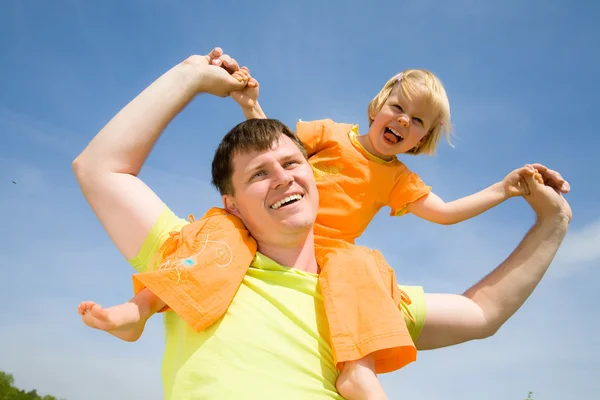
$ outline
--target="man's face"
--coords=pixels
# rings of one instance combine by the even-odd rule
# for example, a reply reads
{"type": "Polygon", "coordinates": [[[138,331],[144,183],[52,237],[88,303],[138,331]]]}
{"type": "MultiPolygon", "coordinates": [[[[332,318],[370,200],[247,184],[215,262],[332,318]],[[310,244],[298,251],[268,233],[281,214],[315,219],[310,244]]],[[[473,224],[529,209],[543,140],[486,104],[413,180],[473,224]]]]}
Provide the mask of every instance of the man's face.
{"type": "Polygon", "coordinates": [[[232,162],[233,168],[232,183],[235,191],[235,195],[223,195],[223,201],[227,210],[242,219],[250,233],[260,244],[288,240],[295,235],[304,235],[312,229],[318,209],[318,194],[312,170],[309,164],[294,142],[282,133],[279,140],[269,150],[261,152],[254,151],[242,154],[235,154],[232,162]]]}

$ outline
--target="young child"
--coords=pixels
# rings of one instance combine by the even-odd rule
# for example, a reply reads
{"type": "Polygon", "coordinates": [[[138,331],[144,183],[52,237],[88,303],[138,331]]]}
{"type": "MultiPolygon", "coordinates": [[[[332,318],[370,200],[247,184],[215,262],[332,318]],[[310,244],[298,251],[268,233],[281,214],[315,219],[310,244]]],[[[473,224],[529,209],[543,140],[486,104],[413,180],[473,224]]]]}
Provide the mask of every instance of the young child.
{"type": "MultiPolygon", "coordinates": [[[[370,125],[367,135],[359,135],[357,126],[325,120],[297,123],[297,134],[304,143],[319,189],[320,204],[315,229],[317,257],[321,270],[319,278],[330,328],[335,362],[342,372],[337,382],[338,392],[347,399],[386,398],[376,374],[398,369],[416,359],[416,349],[408,333],[402,312],[406,312],[404,305],[410,301],[398,288],[393,270],[379,253],[354,244],[354,240],[361,235],[380,208],[389,204],[395,217],[409,212],[435,223],[452,224],[471,218],[514,196],[523,194],[526,188],[519,186],[519,173],[511,173],[503,180],[478,193],[450,203],[444,202],[395,156],[399,154],[433,154],[442,135],[451,132],[449,105],[443,86],[433,74],[420,70],[409,70],[391,78],[368,106],[370,125]]],[[[79,310],[86,325],[104,330],[124,340],[136,340],[141,334],[148,317],[169,307],[199,331],[206,328],[224,314],[234,295],[256,250],[255,242],[232,216],[220,210],[212,210],[202,218],[188,225],[166,241],[161,250],[157,270],[134,276],[135,297],[129,303],[105,309],[93,302],[81,302],[79,310]],[[179,265],[231,263],[235,259],[236,265],[217,269],[219,275],[180,273],[179,265]],[[212,230],[216,218],[225,227],[218,232],[212,230]],[[180,299],[183,293],[186,297],[185,305],[180,299]],[[198,287],[212,289],[198,291],[198,287]]],[[[246,118],[266,118],[258,103],[258,83],[243,69],[236,77],[249,80],[247,88],[231,95],[242,107],[246,118]]]]}
{"type": "MultiPolygon", "coordinates": [[[[449,101],[442,83],[432,72],[413,69],[404,71],[389,79],[368,105],[369,130],[366,134],[359,134],[358,126],[335,122],[329,119],[298,123],[296,133],[305,145],[316,179],[320,197],[319,210],[315,226],[315,244],[323,244],[324,237],[341,239],[351,244],[361,235],[377,212],[386,205],[391,208],[390,216],[400,216],[409,213],[438,224],[454,224],[472,218],[512,197],[525,194],[527,189],[519,184],[519,175],[514,171],[502,180],[475,194],[447,203],[431,191],[415,173],[410,171],[396,156],[403,154],[416,155],[420,154],[433,155],[443,135],[450,143],[451,126],[449,101]]],[[[362,359],[353,354],[337,355],[337,363],[343,363],[343,369],[337,384],[339,392],[348,399],[369,398],[386,398],[375,372],[382,372],[372,353],[381,351],[382,347],[374,346],[362,359]]],[[[321,286],[356,287],[356,282],[368,277],[364,274],[355,275],[362,270],[328,260],[320,275],[321,286]]],[[[361,302],[347,301],[352,295],[337,292],[337,304],[325,295],[326,313],[335,313],[337,320],[329,319],[334,335],[334,326],[346,325],[367,309],[361,302]],[[349,314],[342,313],[343,302],[349,314]]],[[[246,119],[266,117],[258,102],[259,88],[257,84],[232,94],[232,98],[241,106],[246,119]]],[[[386,333],[385,328],[363,320],[363,326],[352,324],[353,328],[374,336],[386,333]]],[[[332,339],[332,347],[344,346],[332,339]]],[[[359,333],[358,338],[367,338],[359,333]]]]}

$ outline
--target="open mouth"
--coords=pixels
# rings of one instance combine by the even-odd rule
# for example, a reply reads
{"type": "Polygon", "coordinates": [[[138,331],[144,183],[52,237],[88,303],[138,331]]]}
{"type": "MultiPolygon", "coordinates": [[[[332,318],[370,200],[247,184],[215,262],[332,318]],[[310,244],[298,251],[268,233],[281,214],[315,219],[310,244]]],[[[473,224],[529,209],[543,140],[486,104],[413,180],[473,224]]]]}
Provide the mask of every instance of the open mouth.
{"type": "Polygon", "coordinates": [[[302,199],[303,195],[298,194],[294,194],[278,201],[269,207],[272,208],[270,209],[276,210],[290,205],[302,199]]]}
{"type": "Polygon", "coordinates": [[[385,140],[391,144],[396,144],[400,142],[404,139],[402,135],[398,132],[391,128],[387,127],[386,127],[383,135],[385,140]]]}

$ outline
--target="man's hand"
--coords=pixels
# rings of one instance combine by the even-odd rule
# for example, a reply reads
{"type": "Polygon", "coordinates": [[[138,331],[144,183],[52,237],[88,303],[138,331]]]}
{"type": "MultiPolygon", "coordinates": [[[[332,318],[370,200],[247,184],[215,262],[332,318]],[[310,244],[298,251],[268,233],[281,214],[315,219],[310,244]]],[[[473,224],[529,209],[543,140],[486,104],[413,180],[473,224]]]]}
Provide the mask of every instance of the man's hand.
{"type": "MultiPolygon", "coordinates": [[[[187,58],[182,64],[190,67],[194,69],[194,75],[197,80],[196,89],[199,93],[209,93],[221,97],[225,97],[229,96],[231,92],[241,90],[248,84],[248,80],[244,79],[237,79],[232,74],[240,70],[238,63],[231,57],[223,53],[222,49],[217,47],[212,50],[209,54],[204,56],[194,55],[187,58]]],[[[237,78],[243,78],[242,74],[237,78]]]]}
{"type": "Polygon", "coordinates": [[[258,90],[259,85],[257,80],[251,76],[249,68],[245,66],[239,68],[236,60],[227,55],[221,53],[220,48],[216,48],[209,54],[210,60],[210,64],[221,67],[230,72],[232,76],[240,82],[246,83],[247,86],[242,89],[242,90],[230,93],[233,99],[244,109],[250,109],[256,107],[258,103],[258,90]]]}
{"type": "Polygon", "coordinates": [[[540,173],[546,186],[550,186],[558,191],[563,194],[570,192],[570,186],[568,182],[556,171],[549,169],[543,165],[538,163],[533,164],[528,164],[540,173]]]}
{"type": "Polygon", "coordinates": [[[251,76],[248,68],[244,66],[240,68],[235,60],[227,55],[223,55],[219,48],[217,48],[209,54],[209,64],[216,66],[221,67],[230,72],[232,76],[240,82],[245,83],[245,85],[241,90],[233,91],[229,95],[239,104],[246,119],[253,119],[258,118],[263,119],[267,116],[263,111],[258,102],[259,88],[259,84],[257,80],[251,76]]]}
{"type": "Polygon", "coordinates": [[[565,217],[567,224],[572,220],[572,211],[567,201],[563,198],[562,193],[566,193],[570,190],[570,186],[562,177],[559,173],[548,168],[540,164],[532,164],[531,166],[536,172],[532,175],[527,175],[523,177],[530,194],[524,197],[536,213],[540,220],[561,217],[565,217]]]}
{"type": "Polygon", "coordinates": [[[505,177],[502,181],[504,191],[507,197],[522,196],[530,195],[530,189],[525,178],[529,176],[534,176],[542,183],[557,189],[562,193],[567,193],[570,189],[569,184],[555,171],[550,170],[540,164],[528,164],[520,168],[514,170],[505,177]],[[533,175],[539,172],[539,176],[533,175]]]}

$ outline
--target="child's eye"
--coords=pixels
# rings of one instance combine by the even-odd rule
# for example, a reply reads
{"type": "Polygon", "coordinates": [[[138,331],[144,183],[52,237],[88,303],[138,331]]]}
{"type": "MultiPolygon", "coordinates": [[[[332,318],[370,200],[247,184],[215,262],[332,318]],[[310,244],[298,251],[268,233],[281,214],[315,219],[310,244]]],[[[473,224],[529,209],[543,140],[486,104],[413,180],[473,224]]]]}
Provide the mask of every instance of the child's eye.
{"type": "Polygon", "coordinates": [[[395,105],[393,106],[401,112],[403,111],[403,108],[399,105],[395,105]]]}
{"type": "Polygon", "coordinates": [[[420,118],[415,117],[414,119],[413,117],[414,120],[422,126],[423,126],[423,120],[420,118]]]}

